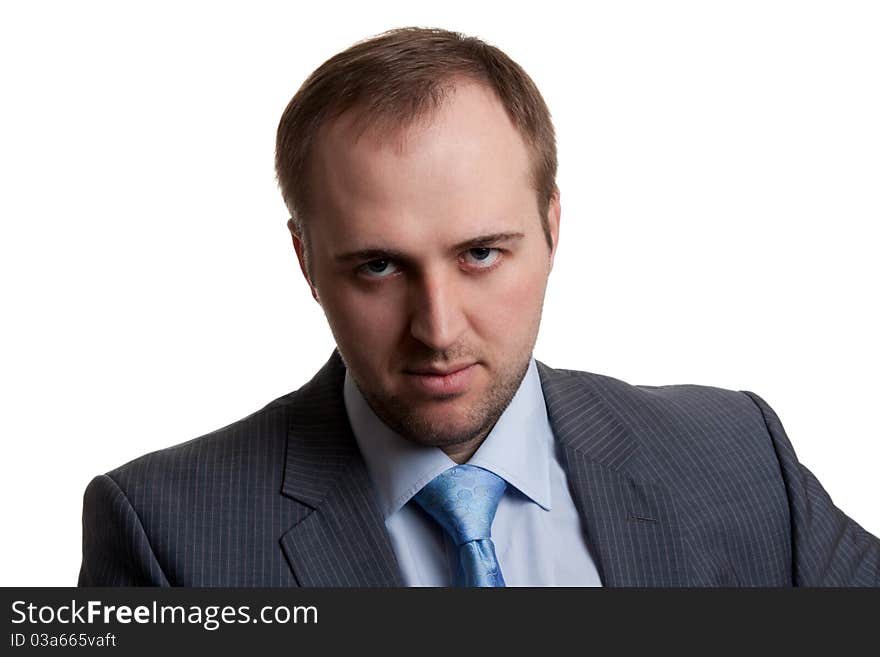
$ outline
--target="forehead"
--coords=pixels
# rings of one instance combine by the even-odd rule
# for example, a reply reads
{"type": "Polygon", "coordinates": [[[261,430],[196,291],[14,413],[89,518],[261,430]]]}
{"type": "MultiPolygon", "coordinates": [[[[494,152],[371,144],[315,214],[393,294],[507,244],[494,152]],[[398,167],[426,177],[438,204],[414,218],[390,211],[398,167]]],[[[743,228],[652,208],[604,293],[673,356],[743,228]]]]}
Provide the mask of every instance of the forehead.
{"type": "Polygon", "coordinates": [[[530,151],[494,92],[482,83],[467,81],[454,86],[438,109],[409,125],[389,127],[382,122],[364,121],[351,111],[329,122],[320,130],[312,152],[313,220],[324,228],[331,227],[337,240],[348,234],[370,232],[374,238],[384,233],[428,228],[464,231],[498,228],[487,224],[512,215],[537,215],[537,205],[531,178],[530,151]]]}

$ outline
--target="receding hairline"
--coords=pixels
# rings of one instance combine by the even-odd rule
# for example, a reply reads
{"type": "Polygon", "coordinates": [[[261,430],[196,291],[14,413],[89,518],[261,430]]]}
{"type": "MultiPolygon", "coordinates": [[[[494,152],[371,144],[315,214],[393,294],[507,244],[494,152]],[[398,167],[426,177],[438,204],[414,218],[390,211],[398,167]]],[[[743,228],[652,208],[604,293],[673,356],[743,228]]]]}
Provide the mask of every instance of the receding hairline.
{"type": "Polygon", "coordinates": [[[413,127],[425,123],[448,98],[450,88],[455,89],[464,81],[478,83],[495,95],[519,134],[530,157],[529,185],[536,191],[548,246],[553,249],[546,213],[557,189],[555,181],[557,166],[555,135],[549,110],[538,88],[525,70],[502,50],[476,37],[438,28],[407,27],[393,29],[358,42],[328,59],[305,80],[285,109],[276,133],[275,169],[282,196],[291,214],[290,229],[304,237],[308,223],[306,217],[312,213],[316,181],[310,174],[312,155],[318,131],[342,115],[352,111],[361,134],[374,127],[377,135],[400,135],[401,126],[413,127]]]}
{"type": "MultiPolygon", "coordinates": [[[[434,98],[432,102],[419,107],[417,111],[405,116],[375,110],[369,102],[333,108],[323,116],[309,143],[304,174],[310,182],[303,186],[309,191],[302,200],[301,209],[307,214],[315,214],[312,180],[318,175],[315,170],[319,159],[316,152],[328,137],[331,130],[341,130],[344,138],[351,137],[352,144],[366,137],[382,147],[390,145],[399,153],[404,151],[408,142],[414,135],[435,125],[444,110],[453,102],[458,91],[466,87],[479,89],[505,117],[511,129],[525,149],[528,160],[527,180],[534,190],[538,192],[535,161],[538,155],[537,148],[518,127],[516,122],[491,82],[478,76],[451,71],[448,76],[437,82],[437,88],[443,92],[434,98]]],[[[304,233],[308,222],[303,221],[301,226],[304,233]]]]}
{"type": "Polygon", "coordinates": [[[393,143],[402,148],[407,139],[414,134],[436,125],[439,118],[461,89],[469,87],[481,90],[504,115],[519,138],[529,151],[529,156],[533,156],[532,147],[524,137],[496,91],[487,81],[475,77],[458,74],[452,74],[440,83],[442,94],[432,103],[407,116],[399,116],[386,112],[371,111],[369,104],[357,104],[329,114],[325,117],[316,131],[310,146],[310,155],[314,155],[314,149],[331,129],[340,129],[347,133],[356,142],[368,135],[378,143],[393,143]]]}

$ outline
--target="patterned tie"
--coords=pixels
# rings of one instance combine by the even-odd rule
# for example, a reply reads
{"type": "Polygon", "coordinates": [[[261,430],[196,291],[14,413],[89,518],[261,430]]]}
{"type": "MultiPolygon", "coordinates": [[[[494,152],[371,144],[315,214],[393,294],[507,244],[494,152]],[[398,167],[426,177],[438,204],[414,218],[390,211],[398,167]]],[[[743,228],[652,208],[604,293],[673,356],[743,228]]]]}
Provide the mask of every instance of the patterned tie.
{"type": "Polygon", "coordinates": [[[478,587],[505,587],[504,582],[491,537],[491,526],[500,500],[506,488],[506,481],[484,468],[464,464],[455,466],[438,475],[416,494],[413,499],[439,523],[459,547],[460,565],[455,577],[455,586],[478,587]]]}

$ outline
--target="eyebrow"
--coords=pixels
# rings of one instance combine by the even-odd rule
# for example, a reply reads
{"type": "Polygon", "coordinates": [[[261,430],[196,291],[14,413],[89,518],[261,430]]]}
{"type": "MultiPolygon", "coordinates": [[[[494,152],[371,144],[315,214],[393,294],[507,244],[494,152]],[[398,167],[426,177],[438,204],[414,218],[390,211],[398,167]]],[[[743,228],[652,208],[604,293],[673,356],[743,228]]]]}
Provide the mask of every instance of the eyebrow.
{"type": "MultiPolygon", "coordinates": [[[[402,262],[409,260],[408,256],[402,252],[386,248],[369,246],[365,248],[339,254],[334,257],[335,262],[341,263],[355,261],[366,261],[378,259],[393,259],[402,262]]],[[[450,252],[455,253],[472,248],[486,247],[524,238],[525,234],[520,232],[501,232],[487,234],[475,237],[459,243],[450,248],[450,252]]]]}

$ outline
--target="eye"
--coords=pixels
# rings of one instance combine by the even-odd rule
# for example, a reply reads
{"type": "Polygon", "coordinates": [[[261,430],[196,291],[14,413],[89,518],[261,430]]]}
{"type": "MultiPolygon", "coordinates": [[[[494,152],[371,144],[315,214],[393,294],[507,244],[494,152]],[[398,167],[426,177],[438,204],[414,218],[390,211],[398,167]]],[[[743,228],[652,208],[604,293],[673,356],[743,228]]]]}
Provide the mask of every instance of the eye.
{"type": "Polygon", "coordinates": [[[469,249],[465,254],[465,259],[471,261],[467,264],[473,265],[480,269],[487,269],[493,266],[500,256],[500,249],[489,247],[479,247],[469,249]]]}
{"type": "Polygon", "coordinates": [[[397,271],[390,259],[376,259],[363,264],[358,268],[369,278],[383,278],[389,276],[397,271]]]}

